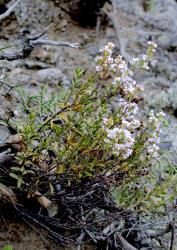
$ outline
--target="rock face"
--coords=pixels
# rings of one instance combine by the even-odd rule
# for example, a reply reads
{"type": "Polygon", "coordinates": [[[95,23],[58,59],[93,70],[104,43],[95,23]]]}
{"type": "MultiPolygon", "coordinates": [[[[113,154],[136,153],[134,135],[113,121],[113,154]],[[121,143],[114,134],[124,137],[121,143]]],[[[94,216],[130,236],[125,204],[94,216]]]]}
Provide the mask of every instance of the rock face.
{"type": "Polygon", "coordinates": [[[62,6],[65,10],[74,20],[78,21],[80,25],[85,26],[89,25],[90,26],[95,26],[96,24],[97,16],[101,8],[107,0],[71,0],[73,1],[67,0],[53,0],[57,6],[62,6]]]}
{"type": "Polygon", "coordinates": [[[53,82],[53,84],[56,84],[62,81],[63,76],[61,70],[60,70],[56,68],[48,68],[46,69],[42,69],[37,71],[34,76],[34,80],[35,78],[37,82],[45,83],[49,83],[53,82]]]}
{"type": "Polygon", "coordinates": [[[7,127],[4,126],[0,126],[0,144],[5,142],[9,136],[10,134],[10,133],[7,127]]]}
{"type": "MultiPolygon", "coordinates": [[[[46,36],[54,40],[64,40],[81,43],[80,49],[76,53],[71,49],[42,49],[35,52],[33,63],[28,63],[28,59],[24,62],[18,62],[10,67],[3,64],[2,67],[11,76],[11,69],[21,66],[19,71],[23,78],[17,76],[16,79],[26,81],[32,78],[27,75],[34,76],[38,81],[38,74],[33,74],[37,61],[42,60],[46,64],[45,68],[59,68],[68,77],[73,69],[78,65],[84,65],[85,69],[94,66],[94,58],[99,47],[103,46],[108,40],[112,40],[117,43],[114,30],[111,23],[105,27],[101,26],[99,40],[94,29],[78,27],[78,23],[73,23],[66,13],[68,13],[76,20],[83,25],[91,24],[95,24],[96,17],[97,13],[106,0],[34,0],[29,1],[21,1],[15,11],[16,21],[13,20],[4,25],[0,35],[0,39],[2,46],[10,45],[7,40],[11,40],[10,44],[14,42],[14,38],[20,42],[24,38],[24,34],[34,33],[42,30],[52,22],[54,22],[53,33],[49,31],[46,36]],[[27,65],[30,65],[30,73],[25,72],[27,65]],[[46,57],[41,57],[41,51],[45,51],[46,57]],[[6,40],[3,40],[4,36],[6,40]]],[[[151,1],[143,0],[114,0],[119,10],[118,13],[120,20],[120,26],[126,29],[120,33],[126,43],[126,50],[131,57],[139,54],[144,53],[148,39],[154,40],[159,46],[157,54],[157,59],[154,65],[153,73],[149,74],[145,84],[146,93],[145,98],[147,106],[158,108],[165,108],[176,110],[177,106],[176,90],[177,86],[177,52],[177,18],[177,2],[174,0],[155,0],[151,1]]],[[[4,6],[9,5],[8,1],[0,0],[0,4],[4,6]]],[[[47,77],[52,81],[54,77],[47,77]]]]}
{"type": "Polygon", "coordinates": [[[22,29],[26,29],[30,31],[39,30],[43,29],[48,26],[48,25],[54,21],[54,19],[58,14],[59,9],[56,9],[54,5],[51,1],[45,0],[31,0],[29,1],[21,1],[15,11],[15,14],[18,22],[22,28],[22,29]]]}
{"type": "Polygon", "coordinates": [[[125,0],[123,1],[119,0],[115,0],[116,4],[120,11],[121,19],[121,24],[127,28],[132,28],[133,32],[125,32],[123,35],[127,44],[127,49],[133,57],[136,53],[136,48],[138,48],[139,52],[145,49],[141,46],[146,43],[148,39],[152,39],[158,44],[157,59],[155,62],[153,72],[146,80],[146,91],[145,98],[148,106],[159,109],[164,108],[177,109],[177,103],[176,93],[177,85],[177,45],[177,19],[175,18],[177,15],[177,2],[174,0],[155,0],[151,1],[143,0],[131,0],[133,1],[125,0]]]}

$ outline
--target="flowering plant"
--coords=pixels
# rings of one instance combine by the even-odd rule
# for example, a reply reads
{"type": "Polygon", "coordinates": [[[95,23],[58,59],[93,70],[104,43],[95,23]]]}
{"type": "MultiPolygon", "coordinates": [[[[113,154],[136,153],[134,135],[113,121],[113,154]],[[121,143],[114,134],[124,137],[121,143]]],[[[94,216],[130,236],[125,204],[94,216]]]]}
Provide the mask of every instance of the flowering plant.
{"type": "MultiPolygon", "coordinates": [[[[76,69],[74,74],[74,78],[69,89],[64,89],[50,98],[46,97],[42,88],[40,94],[32,98],[27,97],[19,90],[22,99],[23,109],[15,123],[23,139],[23,145],[17,154],[20,170],[16,168],[12,169],[14,177],[21,180],[19,186],[27,184],[24,180],[26,175],[32,170],[37,169],[48,175],[52,174],[62,182],[69,183],[102,176],[115,176],[117,180],[125,182],[144,173],[151,162],[158,154],[158,149],[160,126],[164,116],[162,112],[155,116],[152,110],[147,121],[140,118],[139,105],[143,99],[141,95],[143,88],[142,84],[136,82],[133,75],[140,70],[149,69],[149,63],[152,59],[156,48],[156,44],[152,42],[148,42],[148,46],[147,53],[140,58],[135,58],[126,63],[121,56],[114,58],[112,55],[114,47],[113,43],[109,42],[104,48],[100,50],[100,54],[96,58],[96,71],[83,80],[84,70],[76,69]],[[24,116],[24,106],[27,111],[24,116]]],[[[31,178],[25,181],[31,182],[31,178]]]]}
{"type": "MultiPolygon", "coordinates": [[[[88,76],[83,69],[75,69],[71,86],[62,88],[51,95],[47,97],[45,87],[42,87],[37,95],[30,96],[21,89],[17,88],[21,101],[21,107],[14,114],[14,119],[7,121],[8,126],[18,133],[9,138],[3,147],[9,146],[15,156],[8,167],[4,165],[1,169],[1,179],[4,184],[9,184],[14,187],[15,198],[11,199],[15,209],[24,219],[31,220],[44,228],[54,239],[63,244],[74,244],[79,245],[90,240],[101,246],[105,241],[105,249],[118,249],[120,238],[119,236],[124,234],[127,240],[129,235],[136,241],[137,228],[134,235],[134,225],[138,224],[140,212],[138,215],[138,221],[134,220],[132,211],[127,211],[126,207],[138,209],[149,206],[155,192],[158,196],[162,187],[151,179],[151,174],[147,175],[150,166],[158,156],[159,133],[165,114],[161,112],[155,115],[152,110],[146,119],[141,113],[140,105],[143,100],[142,96],[143,86],[134,79],[138,71],[148,70],[156,48],[156,44],[152,42],[148,43],[147,53],[139,58],[132,58],[127,64],[121,56],[113,57],[114,44],[109,42],[100,52],[96,59],[96,71],[88,76]],[[145,174],[151,181],[150,188],[145,178],[137,179],[145,174]],[[130,231],[126,229],[130,223],[130,231]]],[[[168,181],[163,184],[163,195],[168,188],[168,181]]]]}

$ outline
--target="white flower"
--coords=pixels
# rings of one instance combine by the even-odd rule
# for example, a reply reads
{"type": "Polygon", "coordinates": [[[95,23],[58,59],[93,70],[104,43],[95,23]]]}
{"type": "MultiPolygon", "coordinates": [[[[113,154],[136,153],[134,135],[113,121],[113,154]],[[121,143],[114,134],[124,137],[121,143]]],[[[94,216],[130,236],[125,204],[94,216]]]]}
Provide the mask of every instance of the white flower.
{"type": "Polygon", "coordinates": [[[149,68],[148,63],[144,63],[142,67],[143,69],[148,70],[149,70],[149,68]]]}
{"type": "Polygon", "coordinates": [[[116,46],[115,45],[113,42],[108,42],[108,45],[107,46],[112,49],[116,46]]]}
{"type": "Polygon", "coordinates": [[[103,60],[103,57],[102,56],[98,56],[95,58],[95,62],[99,62],[103,60]]]}
{"type": "Polygon", "coordinates": [[[104,117],[103,120],[103,124],[106,125],[108,121],[108,118],[104,117]]]}
{"type": "Polygon", "coordinates": [[[96,65],[96,70],[97,72],[101,72],[103,69],[99,64],[97,67],[96,65]]]}
{"type": "Polygon", "coordinates": [[[109,137],[107,138],[114,139],[115,139],[120,131],[119,128],[114,128],[110,130],[109,131],[107,136],[109,137]]]}
{"type": "Polygon", "coordinates": [[[113,58],[112,57],[108,57],[107,59],[108,63],[112,64],[113,62],[113,58]]]}
{"type": "Polygon", "coordinates": [[[129,60],[130,65],[133,65],[139,62],[139,58],[131,58],[133,59],[129,60]]]}
{"type": "Polygon", "coordinates": [[[165,117],[165,113],[163,112],[159,112],[156,116],[160,119],[164,120],[162,119],[165,117]]]}
{"type": "Polygon", "coordinates": [[[157,44],[156,43],[152,41],[148,41],[147,45],[148,43],[148,45],[153,47],[156,48],[157,48],[157,44]]]}
{"type": "Polygon", "coordinates": [[[146,54],[142,55],[141,58],[132,58],[128,64],[123,60],[122,56],[118,56],[114,59],[112,56],[113,49],[115,45],[110,42],[102,49],[100,51],[102,56],[98,56],[95,60],[97,62],[96,71],[101,72],[100,77],[103,77],[103,85],[108,78],[107,82],[113,85],[105,85],[106,93],[111,93],[111,87],[119,99],[118,107],[118,116],[114,121],[114,116],[108,118],[104,117],[102,125],[102,131],[105,137],[104,142],[107,148],[121,160],[125,160],[133,154],[133,152],[136,153],[136,148],[133,147],[137,141],[137,137],[142,139],[141,145],[142,153],[141,158],[145,160],[158,156],[158,150],[160,127],[164,117],[164,113],[160,112],[156,116],[152,110],[150,113],[145,132],[141,136],[139,130],[146,125],[141,126],[141,122],[136,118],[138,110],[138,93],[144,90],[142,85],[136,82],[133,76],[134,71],[137,69],[149,69],[149,63],[152,59],[157,46],[154,42],[150,41],[148,43],[149,46],[146,54]]]}
{"type": "Polygon", "coordinates": [[[133,119],[135,120],[131,121],[130,126],[133,130],[134,129],[140,126],[140,124],[141,124],[139,120],[133,119]]]}
{"type": "Polygon", "coordinates": [[[122,154],[123,159],[127,159],[130,155],[131,157],[132,152],[132,148],[131,150],[130,148],[126,150],[125,153],[122,154]]]}
{"type": "MultiPolygon", "coordinates": [[[[130,132],[127,128],[121,128],[115,127],[115,128],[108,130],[107,138],[103,141],[106,143],[111,146],[115,155],[122,157],[122,159],[126,159],[127,158],[131,155],[133,151],[132,147],[134,146],[135,140],[130,132]]],[[[124,121],[125,123],[127,122],[125,121],[124,121]]]]}
{"type": "Polygon", "coordinates": [[[142,59],[145,61],[148,60],[148,56],[146,55],[142,55],[142,59]]]}
{"type": "Polygon", "coordinates": [[[144,87],[140,84],[136,84],[136,86],[137,90],[144,91],[144,87]]]}
{"type": "Polygon", "coordinates": [[[116,71],[116,65],[117,64],[113,63],[110,65],[110,69],[114,71],[116,71]]]}

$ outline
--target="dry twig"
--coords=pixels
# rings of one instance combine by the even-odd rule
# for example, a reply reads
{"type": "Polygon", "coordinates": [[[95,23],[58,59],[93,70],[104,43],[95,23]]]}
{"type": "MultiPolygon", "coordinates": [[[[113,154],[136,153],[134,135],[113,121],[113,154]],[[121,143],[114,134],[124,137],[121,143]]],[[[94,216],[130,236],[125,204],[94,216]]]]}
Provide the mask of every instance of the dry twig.
{"type": "Polygon", "coordinates": [[[121,33],[122,29],[122,28],[121,24],[117,7],[114,1],[110,1],[112,2],[112,5],[107,3],[103,8],[102,10],[108,17],[112,23],[115,30],[116,35],[119,45],[120,49],[120,53],[126,60],[128,57],[128,55],[126,51],[126,42],[121,33]]]}
{"type": "Polygon", "coordinates": [[[49,26],[45,28],[42,32],[26,39],[23,43],[22,45],[22,49],[20,49],[13,53],[5,52],[0,54],[0,60],[6,60],[11,61],[19,59],[24,59],[30,56],[30,55],[35,48],[42,45],[46,45],[57,46],[57,47],[61,46],[73,48],[78,48],[79,43],[72,43],[61,41],[55,41],[48,39],[40,39],[49,29],[53,24],[50,24],[49,26]]]}
{"type": "Polygon", "coordinates": [[[11,189],[5,185],[1,183],[0,184],[0,197],[4,197],[10,202],[14,204],[17,203],[17,199],[16,196],[12,190],[13,189],[11,189]]]}
{"type": "Polygon", "coordinates": [[[11,153],[11,149],[9,147],[8,149],[0,153],[0,164],[3,164],[11,160],[12,160],[12,159],[14,156],[15,155],[11,153]]]}
{"type": "Polygon", "coordinates": [[[6,60],[11,61],[19,59],[24,59],[28,57],[29,57],[34,48],[35,48],[41,45],[46,45],[59,46],[63,46],[73,48],[78,48],[78,44],[76,43],[71,43],[59,41],[54,41],[46,39],[27,39],[23,44],[23,48],[20,50],[18,50],[14,53],[6,53],[0,54],[0,60],[6,60]]]}
{"type": "Polygon", "coordinates": [[[121,22],[121,18],[120,18],[122,13],[120,11],[114,0],[111,0],[111,4],[107,3],[106,3],[102,9],[102,12],[107,15],[107,16],[111,22],[115,31],[117,40],[119,44],[120,53],[125,59],[129,59],[129,56],[127,52],[126,53],[127,38],[124,38],[124,37],[123,33],[126,32],[138,33],[144,35],[157,35],[157,36],[161,34],[161,32],[153,31],[149,31],[141,30],[131,27],[127,27],[123,26],[121,22]]]}

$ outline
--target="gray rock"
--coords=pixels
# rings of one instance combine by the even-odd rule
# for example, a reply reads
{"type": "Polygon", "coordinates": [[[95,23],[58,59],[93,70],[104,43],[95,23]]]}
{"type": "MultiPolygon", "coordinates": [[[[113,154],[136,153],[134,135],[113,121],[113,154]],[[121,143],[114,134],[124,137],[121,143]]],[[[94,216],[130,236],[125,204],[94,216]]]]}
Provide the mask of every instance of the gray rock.
{"type": "Polygon", "coordinates": [[[54,18],[58,15],[59,11],[59,10],[51,1],[43,0],[31,0],[29,1],[21,1],[17,8],[15,10],[16,17],[21,27],[28,29],[29,31],[33,31],[36,30],[41,31],[41,29],[45,29],[49,24],[53,22],[54,18]]]}
{"type": "Polygon", "coordinates": [[[0,124],[0,144],[5,142],[10,135],[10,132],[8,128],[4,126],[1,126],[0,124]]]}
{"type": "Polygon", "coordinates": [[[37,70],[44,69],[48,68],[48,64],[43,62],[32,60],[27,60],[24,62],[24,66],[28,69],[37,70]]]}
{"type": "Polygon", "coordinates": [[[48,68],[46,69],[42,69],[37,71],[33,73],[32,78],[32,79],[37,81],[41,83],[52,83],[50,84],[54,83],[54,84],[59,82],[63,79],[63,75],[61,71],[57,68],[48,68]]]}

